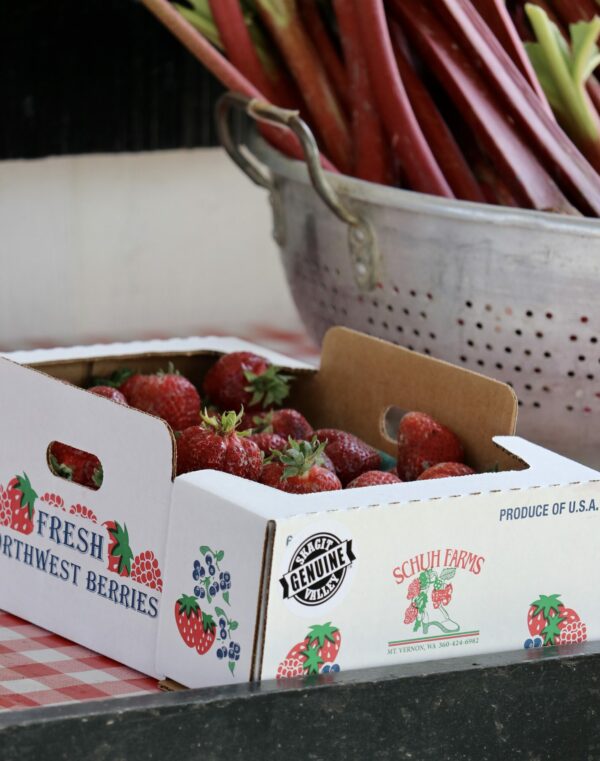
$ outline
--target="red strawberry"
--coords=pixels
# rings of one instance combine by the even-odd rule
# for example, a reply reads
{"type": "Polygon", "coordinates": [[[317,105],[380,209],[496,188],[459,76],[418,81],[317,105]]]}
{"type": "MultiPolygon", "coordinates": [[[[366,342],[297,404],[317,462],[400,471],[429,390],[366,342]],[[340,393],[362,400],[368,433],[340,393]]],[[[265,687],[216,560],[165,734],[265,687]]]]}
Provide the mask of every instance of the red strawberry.
{"type": "Polygon", "coordinates": [[[51,506],[60,509],[64,510],[64,500],[59,495],[52,493],[45,492],[40,499],[41,501],[45,502],[51,506]]]}
{"type": "Polygon", "coordinates": [[[181,431],[198,423],[200,413],[201,401],[198,392],[195,387],[188,379],[176,372],[171,364],[168,371],[149,375],[133,376],[120,388],[125,395],[129,405],[163,419],[176,431],[181,431]]]}
{"type": "Polygon", "coordinates": [[[96,514],[92,510],[85,506],[80,504],[74,504],[69,508],[69,513],[89,520],[95,523],[99,523],[96,514]]]}
{"type": "Polygon", "coordinates": [[[175,618],[178,630],[183,640],[189,648],[193,648],[197,644],[201,628],[201,617],[202,613],[195,597],[183,594],[181,598],[175,602],[175,618]]]}
{"type": "Polygon", "coordinates": [[[133,553],[130,547],[129,542],[128,530],[124,523],[122,527],[117,521],[110,521],[103,524],[107,529],[109,535],[108,558],[108,564],[107,569],[121,576],[129,576],[131,569],[131,562],[133,558],[133,553]]]}
{"type": "Polygon", "coordinates": [[[401,483],[401,479],[391,472],[387,472],[376,470],[372,470],[361,474],[346,485],[346,489],[370,486],[397,483],[401,483]]]}
{"type": "Polygon", "coordinates": [[[279,664],[276,675],[276,679],[284,679],[302,676],[304,672],[303,667],[304,661],[298,657],[292,658],[288,657],[279,664]]]}
{"type": "Polygon", "coordinates": [[[334,464],[338,477],[344,486],[360,475],[370,470],[377,470],[381,464],[381,457],[376,450],[351,433],[335,429],[319,429],[314,434],[321,443],[326,443],[325,452],[334,464]]]}
{"type": "Polygon", "coordinates": [[[55,474],[75,483],[80,484],[92,489],[96,490],[101,486],[103,478],[102,466],[99,460],[95,455],[54,440],[49,449],[49,461],[51,469],[55,474]]]}
{"type": "Polygon", "coordinates": [[[201,624],[195,646],[197,652],[202,655],[209,651],[214,643],[216,636],[216,624],[213,619],[212,615],[201,612],[201,624]]]}
{"type": "Polygon", "coordinates": [[[311,443],[304,441],[296,442],[290,439],[286,450],[273,452],[273,460],[264,465],[260,478],[261,483],[289,493],[302,494],[342,489],[341,483],[336,474],[324,467],[322,456],[324,444],[318,444],[315,438],[311,443]]]}
{"type": "Polygon", "coordinates": [[[128,406],[126,398],[124,394],[116,388],[108,386],[94,386],[87,389],[92,393],[109,399],[121,405],[128,406]]]}
{"type": "Polygon", "coordinates": [[[544,595],[540,595],[538,599],[531,603],[528,614],[527,624],[531,637],[542,636],[542,632],[547,624],[547,620],[550,615],[559,613],[564,606],[558,594],[548,596],[544,595]]]}
{"type": "Polygon", "coordinates": [[[475,474],[475,471],[468,466],[462,463],[452,462],[443,462],[432,466],[420,474],[416,480],[424,480],[440,478],[462,476],[475,474]]]}
{"type": "Polygon", "coordinates": [[[339,652],[341,644],[341,634],[337,628],[332,626],[330,621],[322,625],[312,625],[307,636],[308,644],[310,646],[318,645],[318,654],[322,659],[324,663],[331,663],[335,661],[339,652]]]}
{"type": "Polygon", "coordinates": [[[33,521],[35,500],[37,499],[38,495],[33,489],[27,475],[23,472],[23,476],[17,476],[10,481],[7,487],[7,491],[11,516],[11,528],[21,533],[26,534],[32,533],[34,526],[33,521]]]}
{"type": "Polygon", "coordinates": [[[225,410],[240,410],[244,407],[247,412],[279,406],[288,395],[291,376],[284,375],[266,359],[250,352],[234,352],[222,356],[209,370],[204,378],[203,390],[213,403],[225,410]]]}
{"type": "Polygon", "coordinates": [[[295,440],[309,440],[313,434],[313,429],[306,419],[299,411],[289,408],[277,410],[271,410],[267,412],[253,416],[247,415],[244,417],[252,419],[248,427],[252,427],[255,433],[272,433],[279,434],[287,440],[290,437],[295,440]]]}
{"type": "Polygon", "coordinates": [[[7,490],[0,484],[0,526],[10,526],[12,521],[12,513],[11,500],[7,490]]]}
{"type": "Polygon", "coordinates": [[[430,416],[421,412],[409,412],[402,417],[398,431],[398,463],[397,470],[399,477],[406,481],[415,480],[421,473],[437,463],[462,462],[464,458],[463,446],[457,437],[450,429],[439,423],[430,416]]]}
{"type": "Polygon", "coordinates": [[[248,437],[251,441],[255,442],[261,451],[266,454],[270,454],[274,450],[280,450],[286,447],[287,441],[283,436],[275,433],[259,433],[255,434],[252,434],[248,437]]]}
{"type": "Polygon", "coordinates": [[[131,565],[130,579],[162,592],[163,584],[158,561],[152,550],[147,550],[135,556],[131,565]]]}
{"type": "Polygon", "coordinates": [[[202,416],[202,424],[188,428],[177,438],[177,475],[189,472],[205,469],[219,470],[252,480],[258,480],[262,467],[263,455],[257,444],[235,431],[241,417],[241,413],[227,412],[218,417],[210,417],[205,412],[202,416]]]}

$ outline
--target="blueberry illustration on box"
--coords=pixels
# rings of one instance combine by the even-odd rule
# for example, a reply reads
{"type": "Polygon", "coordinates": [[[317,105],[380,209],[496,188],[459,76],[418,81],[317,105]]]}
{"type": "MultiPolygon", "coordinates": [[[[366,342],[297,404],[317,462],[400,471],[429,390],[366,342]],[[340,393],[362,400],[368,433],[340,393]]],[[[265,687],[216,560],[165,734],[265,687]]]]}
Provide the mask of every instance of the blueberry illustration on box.
{"type": "Polygon", "coordinates": [[[183,594],[175,603],[175,620],[181,637],[187,646],[195,649],[200,656],[210,651],[217,640],[216,658],[228,664],[229,670],[233,676],[236,664],[240,660],[241,647],[233,638],[232,632],[238,629],[239,624],[218,603],[220,598],[226,606],[230,606],[231,574],[220,565],[226,555],[223,550],[212,550],[208,545],[199,546],[200,557],[193,560],[191,577],[194,585],[192,595],[183,594]]]}

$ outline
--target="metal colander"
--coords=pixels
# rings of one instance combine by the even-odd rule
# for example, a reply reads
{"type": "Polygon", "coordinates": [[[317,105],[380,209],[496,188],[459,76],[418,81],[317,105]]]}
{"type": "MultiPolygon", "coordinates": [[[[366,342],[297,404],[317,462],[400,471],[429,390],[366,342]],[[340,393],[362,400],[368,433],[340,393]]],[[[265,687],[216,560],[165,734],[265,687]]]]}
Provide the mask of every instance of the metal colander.
{"type": "Polygon", "coordinates": [[[590,465],[600,467],[600,225],[599,221],[443,199],[321,172],[316,144],[305,124],[293,113],[228,94],[219,102],[218,119],[222,143],[232,157],[253,180],[269,189],[274,216],[274,232],[294,301],[311,336],[319,341],[330,326],[341,324],[494,377],[513,386],[519,398],[518,434],[590,465]],[[287,125],[300,137],[307,163],[287,159],[266,145],[251,128],[243,144],[231,136],[228,114],[232,105],[241,106],[254,119],[287,125]]]}

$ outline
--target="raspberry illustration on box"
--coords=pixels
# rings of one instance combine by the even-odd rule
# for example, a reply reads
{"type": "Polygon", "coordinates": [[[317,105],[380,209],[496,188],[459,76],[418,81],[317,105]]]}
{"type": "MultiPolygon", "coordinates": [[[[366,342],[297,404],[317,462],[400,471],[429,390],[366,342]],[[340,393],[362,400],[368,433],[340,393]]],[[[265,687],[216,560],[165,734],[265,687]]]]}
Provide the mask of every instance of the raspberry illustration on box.
{"type": "Polygon", "coordinates": [[[448,582],[456,575],[456,568],[447,567],[442,569],[439,573],[434,569],[423,570],[410,584],[407,593],[407,599],[411,600],[410,604],[405,611],[404,624],[413,624],[413,632],[421,629],[426,636],[431,627],[435,627],[440,632],[450,634],[460,632],[460,625],[450,617],[447,607],[451,601],[453,592],[453,584],[448,582]]]}
{"type": "Polygon", "coordinates": [[[582,643],[587,640],[587,627],[576,611],[564,605],[559,594],[546,595],[542,594],[530,604],[527,619],[527,624],[530,636],[524,642],[524,649],[543,647],[547,646],[582,643]]]}
{"type": "Polygon", "coordinates": [[[219,645],[215,652],[218,659],[227,663],[232,676],[234,675],[236,664],[240,659],[241,645],[233,639],[233,633],[239,628],[239,623],[228,615],[223,607],[215,604],[211,612],[207,607],[217,603],[220,597],[226,605],[230,606],[230,592],[232,584],[231,573],[220,567],[226,553],[222,550],[214,550],[206,544],[199,548],[200,558],[194,559],[191,576],[194,583],[193,595],[182,594],[175,604],[175,620],[180,636],[189,648],[194,648],[199,655],[203,655],[210,651],[217,640],[219,645]]]}

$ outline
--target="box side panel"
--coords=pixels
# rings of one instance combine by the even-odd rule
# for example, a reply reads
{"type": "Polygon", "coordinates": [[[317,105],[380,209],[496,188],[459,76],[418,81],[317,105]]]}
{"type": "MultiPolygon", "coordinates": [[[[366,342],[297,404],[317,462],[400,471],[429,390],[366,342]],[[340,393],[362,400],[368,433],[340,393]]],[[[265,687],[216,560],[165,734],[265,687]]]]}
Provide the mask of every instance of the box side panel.
{"type": "Polygon", "coordinates": [[[159,627],[157,654],[157,671],[188,687],[201,687],[249,681],[252,673],[260,608],[260,595],[267,520],[247,511],[238,504],[194,483],[194,475],[178,477],[175,483],[167,553],[167,569],[159,627]]]}
{"type": "Polygon", "coordinates": [[[0,360],[0,553],[0,607],[146,673],[154,674],[154,657],[168,515],[171,489],[172,443],[170,432],[161,421],[125,408],[5,360],[0,360]],[[99,456],[105,476],[98,492],[54,476],[47,465],[47,446],[56,439],[99,456]],[[141,557],[151,561],[153,573],[145,576],[141,557]]]}
{"type": "Polygon", "coordinates": [[[291,518],[278,525],[273,556],[262,679],[288,673],[358,668],[600,639],[600,608],[597,603],[600,568],[595,559],[600,516],[600,481],[567,486],[509,490],[483,495],[425,500],[408,504],[291,518]],[[310,657],[297,654],[295,645],[308,638],[310,657]]]}

